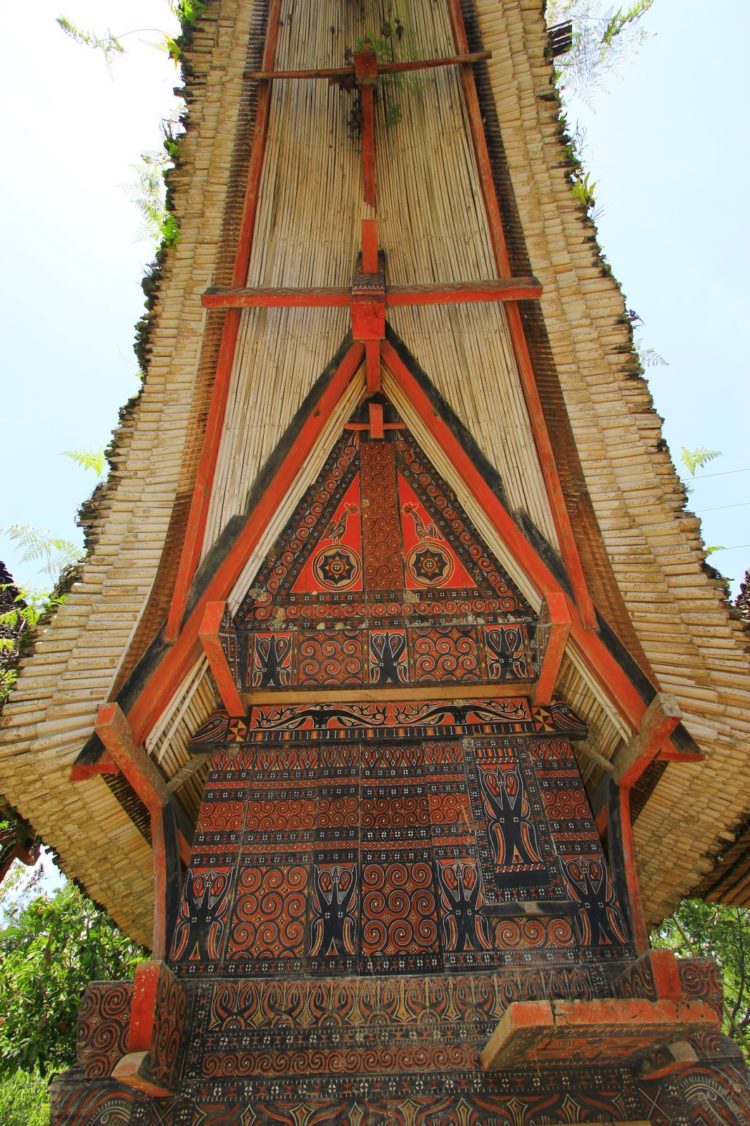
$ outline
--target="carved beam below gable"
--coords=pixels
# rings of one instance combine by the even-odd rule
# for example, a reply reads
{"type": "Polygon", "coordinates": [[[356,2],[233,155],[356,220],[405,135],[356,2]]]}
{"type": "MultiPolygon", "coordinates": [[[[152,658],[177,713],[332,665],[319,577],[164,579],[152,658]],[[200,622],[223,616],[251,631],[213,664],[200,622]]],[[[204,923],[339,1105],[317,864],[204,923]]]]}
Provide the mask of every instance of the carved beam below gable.
{"type": "Polygon", "coordinates": [[[198,637],[207,659],[222,702],[230,716],[241,716],[245,714],[245,708],[220,637],[220,633],[226,610],[226,601],[215,601],[207,603],[199,628],[198,637]]]}
{"type": "Polygon", "coordinates": [[[533,698],[535,705],[545,705],[550,703],[554,692],[572,623],[565,596],[562,592],[549,592],[542,605],[538,631],[543,634],[544,649],[540,661],[540,672],[534,689],[533,698]]]}
{"type": "Polygon", "coordinates": [[[650,703],[643,716],[639,730],[627,745],[618,752],[614,759],[615,777],[620,786],[628,788],[633,786],[660,751],[682,719],[682,712],[675,697],[666,693],[658,693],[650,703]]]}
{"type": "Polygon", "coordinates": [[[176,824],[174,808],[167,784],[157,767],[146,752],[135,740],[129,721],[118,704],[109,702],[99,709],[95,730],[115,764],[147,807],[151,816],[151,828],[154,871],[154,923],[152,949],[155,958],[165,957],[172,923],[177,907],[180,883],[179,858],[187,865],[190,859],[190,845],[176,824]]]}

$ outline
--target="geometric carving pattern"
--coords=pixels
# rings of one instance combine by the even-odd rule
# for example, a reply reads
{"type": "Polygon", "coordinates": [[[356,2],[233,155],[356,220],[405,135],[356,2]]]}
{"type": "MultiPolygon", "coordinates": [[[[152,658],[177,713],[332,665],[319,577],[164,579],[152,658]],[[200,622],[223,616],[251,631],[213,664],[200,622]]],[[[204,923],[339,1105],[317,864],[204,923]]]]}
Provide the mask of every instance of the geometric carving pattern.
{"type": "Polygon", "coordinates": [[[560,735],[524,734],[365,742],[305,743],[291,730],[291,745],[235,745],[235,750],[214,752],[192,862],[179,912],[170,961],[177,973],[245,977],[294,975],[441,973],[444,969],[475,970],[518,964],[627,959],[630,949],[624,921],[611,886],[568,738],[560,735]]]}
{"type": "Polygon", "coordinates": [[[132,982],[93,982],[86,987],[78,1014],[76,1056],[85,1076],[89,1079],[101,1079],[109,1076],[115,1066],[127,1051],[127,1037],[133,986],[132,982]]]}
{"type": "Polygon", "coordinates": [[[536,615],[487,549],[453,493],[432,468],[405,429],[374,442],[346,433],[335,446],[315,484],[308,490],[255,579],[234,620],[245,662],[238,683],[252,690],[477,683],[524,683],[534,679],[536,615]]]}

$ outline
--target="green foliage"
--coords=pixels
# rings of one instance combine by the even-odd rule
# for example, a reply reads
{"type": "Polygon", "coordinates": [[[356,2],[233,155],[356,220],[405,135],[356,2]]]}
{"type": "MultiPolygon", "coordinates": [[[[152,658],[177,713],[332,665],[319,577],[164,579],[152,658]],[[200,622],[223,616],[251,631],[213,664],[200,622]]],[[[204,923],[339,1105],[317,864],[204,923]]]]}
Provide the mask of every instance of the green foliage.
{"type": "Polygon", "coordinates": [[[706,902],[696,899],[685,899],[672,916],[665,920],[652,935],[652,945],[673,949],[678,955],[686,957],[711,957],[717,961],[724,983],[724,1030],[738,1045],[746,1056],[750,1059],[750,911],[742,908],[706,902]]]}
{"type": "Polygon", "coordinates": [[[35,1070],[30,1072],[19,1070],[0,1078],[0,1121],[5,1126],[48,1126],[50,1118],[48,1079],[35,1070]]]}
{"type": "Polygon", "coordinates": [[[555,60],[556,74],[563,88],[586,99],[602,85],[604,77],[614,71],[642,42],[647,34],[637,25],[655,0],[639,0],[628,7],[608,7],[600,0],[548,0],[546,11],[547,23],[550,27],[569,20],[573,25],[573,43],[570,51],[555,60]]]}
{"type": "Polygon", "coordinates": [[[589,173],[579,169],[573,177],[571,189],[575,198],[588,210],[594,209],[595,201],[596,182],[592,181],[589,173]]]}
{"type": "Polygon", "coordinates": [[[86,898],[74,884],[68,883],[51,897],[42,896],[6,909],[4,926],[0,932],[0,1075],[8,1075],[18,1068],[46,1075],[73,1065],[75,1058],[75,1038],[78,1007],[86,984],[91,981],[129,978],[144,953],[119,931],[107,915],[86,898]]]}
{"type": "Polygon", "coordinates": [[[120,40],[108,29],[101,35],[85,31],[64,17],[57,17],[56,21],[63,31],[76,42],[102,52],[109,67],[115,54],[124,53],[124,48],[120,40]]]}
{"type": "Polygon", "coordinates": [[[654,349],[646,345],[640,337],[636,337],[634,341],[634,346],[640,360],[643,369],[661,366],[669,366],[669,364],[663,356],[654,349]]]}
{"type": "Polygon", "coordinates": [[[35,562],[40,563],[39,572],[47,575],[52,585],[56,582],[61,572],[67,567],[77,562],[81,553],[80,548],[69,540],[52,536],[50,532],[28,524],[11,524],[3,530],[22,553],[20,559],[20,563],[35,562]]]}
{"type": "Polygon", "coordinates": [[[638,21],[641,17],[652,5],[655,0],[641,0],[627,9],[620,8],[611,14],[605,30],[602,36],[602,49],[607,49],[611,47],[616,37],[621,35],[628,27],[638,21]]]}
{"type": "Polygon", "coordinates": [[[132,198],[142,215],[147,233],[158,244],[163,242],[167,246],[174,246],[179,236],[179,225],[176,218],[166,207],[164,196],[164,172],[170,164],[170,155],[152,151],[142,153],[140,163],[134,166],[137,176],[132,198]]]}
{"type": "Polygon", "coordinates": [[[695,477],[696,469],[702,468],[708,463],[721,456],[721,451],[710,449],[703,447],[697,447],[690,449],[686,447],[682,447],[680,456],[682,463],[689,472],[691,477],[695,477]]]}
{"type": "Polygon", "coordinates": [[[104,476],[106,467],[106,461],[104,449],[94,450],[82,450],[64,451],[64,456],[69,458],[84,469],[90,469],[100,478],[104,476]]]}
{"type": "Polygon", "coordinates": [[[205,0],[170,0],[170,8],[183,27],[191,24],[203,14],[206,8],[205,0]]]}

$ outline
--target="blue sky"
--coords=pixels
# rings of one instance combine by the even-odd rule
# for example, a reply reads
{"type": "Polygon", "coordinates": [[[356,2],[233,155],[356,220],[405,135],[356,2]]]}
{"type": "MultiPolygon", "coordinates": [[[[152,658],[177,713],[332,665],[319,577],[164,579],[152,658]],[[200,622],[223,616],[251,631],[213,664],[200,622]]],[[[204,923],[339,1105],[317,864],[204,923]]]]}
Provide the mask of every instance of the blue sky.
{"type": "MultiPolygon", "coordinates": [[[[0,528],[14,522],[34,524],[75,539],[74,513],[94,485],[94,479],[63,456],[64,450],[105,445],[120,407],[138,388],[132,329],[142,310],[141,276],[152,251],[130,197],[139,153],[160,147],[159,121],[172,110],[178,74],[152,45],[159,35],[141,31],[125,38],[129,55],[115,59],[110,76],[100,55],[68,41],[53,20],[60,13],[84,27],[122,33],[141,28],[174,29],[166,2],[149,0],[39,0],[33,4],[4,6],[4,64],[0,74],[0,116],[6,159],[0,214],[0,315],[2,319],[4,420],[0,456],[3,485],[0,528]]],[[[663,355],[670,365],[649,370],[650,383],[672,452],[698,445],[720,449],[723,455],[697,477],[690,506],[704,518],[705,542],[727,547],[711,559],[722,572],[737,581],[750,563],[750,405],[747,253],[749,247],[746,190],[750,165],[742,57],[748,10],[744,0],[718,0],[709,8],[692,0],[658,0],[643,22],[651,37],[596,97],[596,108],[573,107],[587,129],[586,160],[596,185],[601,242],[631,306],[641,315],[643,342],[663,355]]],[[[25,585],[45,585],[32,566],[20,564],[8,538],[0,535],[0,555],[25,585]]]]}

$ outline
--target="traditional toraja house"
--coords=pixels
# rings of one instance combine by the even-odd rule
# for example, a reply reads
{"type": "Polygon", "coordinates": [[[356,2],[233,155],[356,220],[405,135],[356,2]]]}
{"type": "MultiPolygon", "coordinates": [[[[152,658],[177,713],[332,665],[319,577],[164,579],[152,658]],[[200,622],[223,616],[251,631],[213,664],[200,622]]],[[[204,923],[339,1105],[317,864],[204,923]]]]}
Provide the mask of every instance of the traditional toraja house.
{"type": "Polygon", "coordinates": [[[710,570],[633,354],[624,306],[569,183],[548,38],[539,0],[405,0],[396,8],[369,0],[213,0],[193,28],[185,57],[190,118],[171,187],[181,238],[166,257],[149,316],[145,389],[121,419],[109,483],[89,509],[89,554],[67,602],[41,638],[3,718],[0,789],[127,932],[153,948],[133,982],[91,985],[81,1005],[78,1067],[54,1086],[55,1123],[556,1123],[560,1122],[747,1123],[750,1098],[738,1052],[719,1032],[721,992],[713,965],[648,950],[647,928],[715,872],[713,895],[745,901],[741,859],[723,859],[747,811],[748,640],[710,570]]]}

